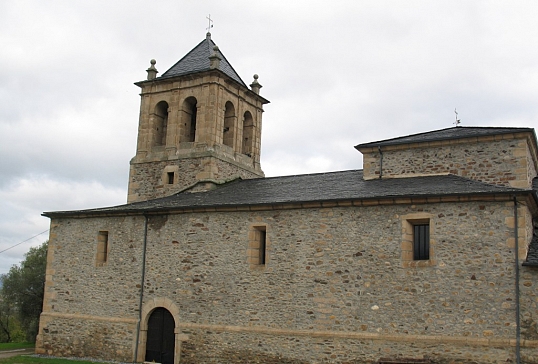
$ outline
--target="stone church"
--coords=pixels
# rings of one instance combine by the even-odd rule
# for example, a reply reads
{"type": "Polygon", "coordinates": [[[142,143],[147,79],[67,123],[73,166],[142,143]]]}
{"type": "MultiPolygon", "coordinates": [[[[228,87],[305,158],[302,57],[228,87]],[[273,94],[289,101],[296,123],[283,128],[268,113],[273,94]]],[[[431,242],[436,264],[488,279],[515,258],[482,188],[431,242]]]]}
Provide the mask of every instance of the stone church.
{"type": "Polygon", "coordinates": [[[527,127],[456,127],[355,145],[364,158],[362,169],[312,174],[265,178],[260,163],[263,104],[269,103],[261,94],[257,75],[247,87],[209,35],[160,77],[152,59],[146,80],[135,83],[142,90],[136,154],[131,161],[127,204],[90,210],[44,212],[51,222],[44,304],[35,352],[43,355],[90,357],[127,362],[192,363],[538,363],[538,150],[535,130],[527,127]]]}

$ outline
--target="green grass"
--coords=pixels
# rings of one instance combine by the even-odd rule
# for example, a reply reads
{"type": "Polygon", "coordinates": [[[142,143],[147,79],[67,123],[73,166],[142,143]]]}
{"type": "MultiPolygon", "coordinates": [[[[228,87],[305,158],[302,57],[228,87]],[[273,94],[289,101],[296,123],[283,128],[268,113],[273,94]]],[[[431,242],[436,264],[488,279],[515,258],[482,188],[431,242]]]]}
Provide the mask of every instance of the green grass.
{"type": "Polygon", "coordinates": [[[76,361],[67,359],[53,358],[44,358],[24,355],[15,356],[10,358],[0,359],[0,364],[95,364],[94,362],[86,361],[76,361]]]}
{"type": "MultiPolygon", "coordinates": [[[[94,362],[79,360],[73,360],[58,358],[47,358],[31,356],[27,354],[22,354],[24,355],[19,355],[8,358],[0,359],[0,364],[97,364],[94,362]]],[[[0,353],[3,351],[8,351],[20,349],[31,349],[35,347],[35,343],[0,343],[0,353]]]]}
{"type": "Polygon", "coordinates": [[[27,348],[31,348],[35,347],[35,344],[33,343],[0,343],[0,351],[10,350],[23,349],[27,348]]]}

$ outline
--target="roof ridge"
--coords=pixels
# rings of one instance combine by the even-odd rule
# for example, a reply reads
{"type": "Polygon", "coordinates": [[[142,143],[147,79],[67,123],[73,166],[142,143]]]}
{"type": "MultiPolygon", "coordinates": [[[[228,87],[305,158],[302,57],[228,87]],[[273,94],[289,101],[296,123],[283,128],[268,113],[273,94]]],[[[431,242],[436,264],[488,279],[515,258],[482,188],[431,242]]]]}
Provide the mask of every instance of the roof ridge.
{"type": "MultiPolygon", "coordinates": [[[[239,74],[234,68],[230,62],[227,59],[220,49],[219,47],[219,52],[222,57],[226,62],[228,66],[229,66],[239,79],[244,86],[248,88],[247,86],[242,79],[239,74]]],[[[210,41],[212,41],[214,45],[216,45],[212,40],[210,41]]]]}
{"type": "Polygon", "coordinates": [[[373,142],[361,143],[355,146],[355,150],[364,147],[369,147],[379,145],[389,145],[413,143],[428,142],[432,141],[456,139],[463,139],[495,134],[493,131],[497,131],[498,134],[510,133],[517,131],[530,131],[534,132],[534,128],[524,127],[502,127],[480,126],[455,126],[446,128],[412,134],[374,141],[373,142]],[[442,135],[434,137],[437,134],[441,134],[448,131],[455,131],[458,130],[464,131],[479,130],[483,130],[492,131],[492,133],[487,134],[485,133],[481,135],[479,134],[473,135],[473,133],[457,135],[453,132],[446,135],[442,135]],[[432,136],[432,138],[420,138],[428,135],[432,136]]]}
{"type": "Polygon", "coordinates": [[[363,172],[363,169],[351,169],[349,170],[336,171],[320,172],[299,174],[297,174],[278,176],[264,177],[262,178],[246,179],[242,181],[256,180],[265,179],[263,180],[271,179],[284,178],[288,178],[306,176],[324,175],[335,174],[343,173],[358,172],[363,172]]]}
{"type": "Polygon", "coordinates": [[[159,77],[156,78],[161,78],[166,77],[165,75],[177,65],[194,52],[194,50],[200,46],[205,42],[209,40],[206,38],[201,41],[186,54],[179,60],[175,63],[159,77]]]}

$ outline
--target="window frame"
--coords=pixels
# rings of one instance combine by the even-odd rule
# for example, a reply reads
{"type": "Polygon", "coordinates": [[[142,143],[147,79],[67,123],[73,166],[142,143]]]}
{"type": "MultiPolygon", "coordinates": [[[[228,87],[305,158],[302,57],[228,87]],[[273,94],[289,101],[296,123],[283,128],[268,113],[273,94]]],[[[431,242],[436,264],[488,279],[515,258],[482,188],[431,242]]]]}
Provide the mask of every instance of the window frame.
{"type": "Polygon", "coordinates": [[[164,188],[175,188],[176,184],[179,183],[179,177],[180,179],[179,171],[179,167],[176,165],[168,165],[164,167],[164,168],[161,175],[161,183],[164,188]],[[173,173],[173,182],[172,184],[168,183],[170,182],[170,178],[172,173],[173,173]]]}
{"type": "Polygon", "coordinates": [[[102,230],[98,232],[97,240],[96,253],[95,262],[97,266],[102,266],[106,265],[109,259],[109,231],[102,230]]]}
{"type": "Polygon", "coordinates": [[[433,215],[423,212],[418,213],[414,213],[401,216],[402,226],[401,259],[403,267],[424,267],[436,265],[435,254],[435,242],[434,238],[435,234],[435,221],[433,215]],[[427,226],[422,244],[426,247],[427,252],[417,252],[417,244],[420,248],[421,241],[416,240],[422,237],[417,235],[416,231],[422,227],[427,226]]]}
{"type": "Polygon", "coordinates": [[[256,269],[261,269],[265,268],[268,264],[269,260],[269,253],[268,255],[269,248],[268,229],[267,225],[251,225],[249,231],[248,236],[248,240],[247,259],[249,264],[251,268],[256,269]]]}

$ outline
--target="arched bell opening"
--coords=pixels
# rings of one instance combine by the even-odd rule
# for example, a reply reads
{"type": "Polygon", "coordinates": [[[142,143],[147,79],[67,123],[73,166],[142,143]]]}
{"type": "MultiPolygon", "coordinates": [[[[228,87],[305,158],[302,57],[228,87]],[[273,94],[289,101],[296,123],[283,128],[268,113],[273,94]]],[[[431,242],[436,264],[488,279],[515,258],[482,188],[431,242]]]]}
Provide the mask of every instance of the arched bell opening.
{"type": "Polygon", "coordinates": [[[254,149],[254,123],[252,115],[249,111],[244,112],[243,125],[243,132],[242,149],[241,153],[251,157],[254,149]]]}
{"type": "Polygon", "coordinates": [[[169,107],[168,103],[164,101],[160,101],[155,107],[153,117],[154,123],[154,146],[161,146],[166,145],[167,132],[168,124],[168,111],[169,107]]]}
{"type": "Polygon", "coordinates": [[[228,101],[225,105],[224,127],[223,130],[223,144],[228,146],[234,148],[235,131],[236,119],[235,108],[232,102],[228,101]]]}
{"type": "Polygon", "coordinates": [[[182,126],[183,132],[180,139],[181,142],[192,142],[196,141],[197,114],[197,99],[191,96],[185,99],[183,103],[182,112],[183,112],[182,119],[182,126]]]}

